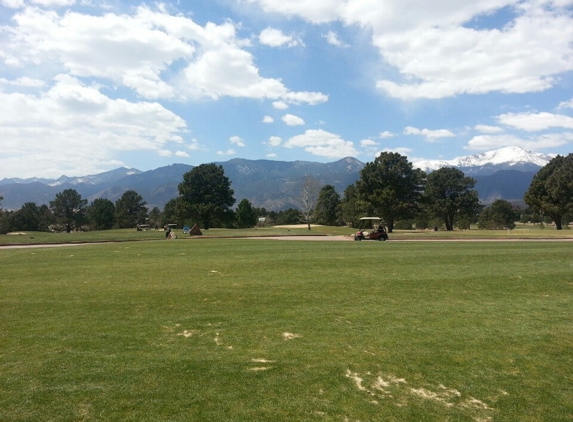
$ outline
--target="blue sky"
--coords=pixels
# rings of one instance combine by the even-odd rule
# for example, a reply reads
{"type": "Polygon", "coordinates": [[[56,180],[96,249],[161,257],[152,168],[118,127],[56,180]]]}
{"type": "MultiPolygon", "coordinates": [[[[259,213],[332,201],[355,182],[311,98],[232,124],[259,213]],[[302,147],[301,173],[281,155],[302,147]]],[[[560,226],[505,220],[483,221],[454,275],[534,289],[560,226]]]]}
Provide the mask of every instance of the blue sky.
{"type": "Polygon", "coordinates": [[[413,161],[453,158],[513,145],[548,154],[569,154],[573,149],[573,0],[436,0],[428,2],[409,0],[206,0],[162,2],[99,0],[0,0],[0,177],[54,177],[93,174],[123,166],[147,170],[174,163],[200,164],[237,158],[331,162],[351,155],[364,162],[371,161],[382,151],[396,151],[413,161]]]}

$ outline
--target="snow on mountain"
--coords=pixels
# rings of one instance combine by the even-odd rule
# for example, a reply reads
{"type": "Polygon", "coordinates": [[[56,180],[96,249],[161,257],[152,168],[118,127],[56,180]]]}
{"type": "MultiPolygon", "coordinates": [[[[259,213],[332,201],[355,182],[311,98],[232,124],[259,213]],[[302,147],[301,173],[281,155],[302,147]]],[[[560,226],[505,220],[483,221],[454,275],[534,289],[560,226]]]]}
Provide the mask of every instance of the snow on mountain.
{"type": "Polygon", "coordinates": [[[445,167],[468,168],[472,169],[471,173],[480,173],[485,174],[494,172],[502,169],[507,170],[511,169],[520,170],[530,169],[534,167],[540,168],[546,165],[552,158],[551,156],[530,151],[517,147],[506,147],[495,150],[462,157],[458,157],[451,160],[426,160],[413,163],[413,166],[429,172],[445,167]]]}
{"type": "Polygon", "coordinates": [[[135,169],[128,169],[124,167],[98,174],[78,177],[72,177],[62,176],[58,179],[48,184],[53,187],[65,185],[70,185],[75,186],[84,184],[85,185],[96,185],[107,182],[118,180],[126,176],[139,174],[142,171],[135,169]]]}

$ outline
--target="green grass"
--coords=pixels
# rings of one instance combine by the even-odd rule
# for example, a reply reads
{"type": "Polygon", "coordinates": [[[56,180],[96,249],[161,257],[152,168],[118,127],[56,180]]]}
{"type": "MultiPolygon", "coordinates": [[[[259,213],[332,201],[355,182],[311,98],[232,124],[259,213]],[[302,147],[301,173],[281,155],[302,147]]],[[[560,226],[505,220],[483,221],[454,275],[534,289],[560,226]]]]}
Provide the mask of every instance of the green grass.
{"type": "Polygon", "coordinates": [[[557,421],[573,419],[573,257],[570,243],[533,242],[453,243],[395,242],[311,242],[235,239],[208,239],[196,241],[137,242],[62,248],[0,250],[0,421],[187,421],[191,420],[286,421],[557,421]]]}

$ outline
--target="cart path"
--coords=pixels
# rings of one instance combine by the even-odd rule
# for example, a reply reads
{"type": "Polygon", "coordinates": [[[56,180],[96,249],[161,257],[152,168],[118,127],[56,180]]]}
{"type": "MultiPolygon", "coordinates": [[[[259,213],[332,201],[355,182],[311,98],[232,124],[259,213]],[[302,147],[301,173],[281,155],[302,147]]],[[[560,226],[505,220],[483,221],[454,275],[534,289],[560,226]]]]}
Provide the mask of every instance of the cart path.
{"type": "MultiPolygon", "coordinates": [[[[392,243],[411,242],[573,242],[573,237],[569,238],[465,238],[449,239],[445,238],[437,239],[392,239],[387,241],[392,243]]],[[[249,240],[272,240],[295,241],[316,241],[320,242],[329,241],[350,241],[354,242],[354,235],[338,235],[334,236],[320,235],[301,235],[297,236],[263,236],[227,237],[224,239],[249,240]]],[[[103,242],[64,243],[44,244],[30,244],[8,245],[0,245],[0,250],[7,249],[44,248],[68,247],[105,244],[122,243],[131,243],[128,241],[107,241],[103,242]]],[[[215,237],[197,237],[192,239],[181,239],[179,240],[220,239],[215,237]]],[[[378,241],[370,240],[365,240],[361,242],[373,243],[378,241]]]]}

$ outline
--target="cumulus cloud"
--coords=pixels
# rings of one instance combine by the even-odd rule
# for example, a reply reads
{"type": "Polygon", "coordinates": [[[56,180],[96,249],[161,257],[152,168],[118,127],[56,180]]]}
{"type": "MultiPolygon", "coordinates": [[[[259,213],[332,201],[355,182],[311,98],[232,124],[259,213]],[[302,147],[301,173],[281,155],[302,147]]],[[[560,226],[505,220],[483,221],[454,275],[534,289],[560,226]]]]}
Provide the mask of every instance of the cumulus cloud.
{"type": "Polygon", "coordinates": [[[456,136],[450,131],[445,129],[434,130],[426,129],[420,129],[408,126],[404,129],[404,134],[409,135],[420,135],[425,137],[428,142],[434,142],[438,141],[442,138],[448,137],[452,137],[456,136]]]}
{"type": "Polygon", "coordinates": [[[293,126],[304,125],[305,121],[301,118],[297,116],[291,114],[287,114],[282,117],[282,121],[289,126],[293,126]]]}
{"type": "Polygon", "coordinates": [[[105,169],[112,163],[122,163],[112,158],[119,152],[142,150],[161,152],[168,143],[182,143],[187,127],[184,120],[157,103],[145,102],[130,102],[123,99],[112,99],[101,93],[98,87],[83,84],[76,78],[66,75],[60,75],[49,89],[38,94],[6,93],[0,92],[0,136],[4,153],[0,156],[0,167],[6,175],[17,174],[27,177],[34,176],[38,168],[43,168],[45,177],[59,177],[62,173],[72,175],[96,173],[105,169]],[[22,166],[22,156],[26,157],[26,166],[22,166]]]}
{"type": "Polygon", "coordinates": [[[274,122],[274,118],[270,116],[266,115],[268,116],[264,116],[262,122],[265,123],[269,124],[274,122]]]}
{"type": "MultiPolygon", "coordinates": [[[[44,7],[57,7],[70,6],[75,4],[77,0],[30,0],[30,3],[44,7]]],[[[25,7],[25,4],[24,0],[1,0],[0,4],[8,8],[17,9],[25,7]]]]}
{"type": "Polygon", "coordinates": [[[42,80],[28,77],[21,77],[14,80],[9,80],[4,78],[0,78],[0,85],[14,86],[18,87],[37,88],[45,87],[46,83],[42,80]]]}
{"type": "Polygon", "coordinates": [[[259,34],[259,43],[272,47],[281,47],[285,46],[287,47],[304,46],[304,44],[300,38],[296,36],[288,35],[284,34],[281,30],[273,28],[267,27],[259,34]]]}
{"type": "Polygon", "coordinates": [[[291,138],[284,143],[285,148],[303,148],[305,151],[317,156],[332,158],[343,158],[349,156],[355,156],[359,154],[352,142],[346,141],[338,135],[320,129],[318,130],[308,130],[303,134],[291,138]]]}
{"type": "Polygon", "coordinates": [[[475,125],[474,129],[482,133],[497,133],[504,132],[502,128],[497,126],[481,125],[475,125]]]}
{"type": "Polygon", "coordinates": [[[274,101],[272,104],[274,108],[280,110],[284,110],[289,108],[289,106],[286,102],[282,101],[274,101]]]}
{"type": "Polygon", "coordinates": [[[372,43],[378,50],[383,61],[397,70],[399,77],[378,79],[377,86],[385,95],[406,100],[421,98],[436,99],[463,94],[481,94],[491,92],[516,93],[539,92],[554,87],[557,75],[573,70],[573,19],[568,9],[572,5],[570,1],[501,0],[475,1],[468,0],[416,3],[409,1],[389,0],[374,2],[328,0],[287,2],[280,0],[247,0],[259,4],[264,11],[281,13],[287,16],[296,16],[316,24],[339,21],[348,26],[357,25],[372,33],[372,43]],[[509,12],[509,21],[498,27],[481,27],[473,22],[481,17],[494,14],[504,8],[509,12]]]}
{"type": "Polygon", "coordinates": [[[365,140],[361,140],[360,143],[361,147],[371,147],[378,146],[378,143],[372,140],[368,139],[363,139],[365,140]]]}
{"type": "Polygon", "coordinates": [[[6,37],[0,44],[5,63],[15,67],[26,68],[58,69],[60,73],[66,72],[78,77],[91,77],[102,78],[132,90],[145,99],[179,99],[235,97],[315,104],[329,99],[319,92],[292,92],[278,79],[262,77],[251,53],[244,48],[250,41],[239,38],[234,23],[228,21],[218,25],[211,23],[201,26],[187,16],[170,14],[160,7],[155,10],[145,6],[138,6],[133,14],[117,14],[91,15],[74,11],[63,12],[27,7],[13,15],[14,25],[5,29],[6,37]]]}
{"type": "Polygon", "coordinates": [[[266,12],[278,12],[293,17],[295,16],[302,17],[314,23],[325,23],[337,19],[342,8],[340,0],[299,0],[295,1],[273,0],[245,0],[249,3],[258,3],[266,12]]]}
{"type": "Polygon", "coordinates": [[[187,149],[194,151],[204,150],[206,148],[200,144],[196,139],[193,139],[186,145],[187,149]]]}
{"type": "Polygon", "coordinates": [[[403,147],[399,147],[397,148],[384,148],[382,152],[398,153],[399,154],[407,157],[413,150],[411,148],[403,147]]]}
{"type": "Polygon", "coordinates": [[[569,108],[573,108],[573,99],[570,99],[572,100],[562,102],[559,104],[558,109],[569,108]]]}
{"type": "Polygon", "coordinates": [[[339,39],[337,34],[333,31],[328,31],[328,33],[324,35],[323,36],[329,44],[330,44],[337,47],[344,48],[350,47],[339,39]]]}
{"type": "Polygon", "coordinates": [[[0,3],[3,6],[7,8],[16,9],[21,8],[25,6],[25,4],[23,0],[1,0],[0,3]]]}
{"type": "Polygon", "coordinates": [[[246,145],[243,139],[237,136],[233,136],[229,139],[231,143],[240,147],[245,147],[246,145]]]}
{"type": "Polygon", "coordinates": [[[268,144],[273,147],[276,147],[282,144],[282,138],[277,136],[271,136],[269,139],[268,144]]]}
{"type": "Polygon", "coordinates": [[[183,158],[187,158],[190,157],[188,153],[184,151],[176,151],[174,155],[177,157],[183,158]]]}
{"type": "Polygon", "coordinates": [[[384,131],[380,133],[379,136],[380,139],[385,139],[390,138],[395,136],[392,132],[388,131],[384,131]]]}
{"type": "Polygon", "coordinates": [[[217,155],[224,156],[229,156],[236,155],[236,151],[233,149],[229,149],[225,151],[217,151],[217,155]]]}
{"type": "Polygon", "coordinates": [[[497,117],[497,120],[502,124],[530,132],[541,131],[552,128],[560,128],[573,129],[573,117],[564,115],[542,112],[540,113],[511,113],[503,114],[497,117]]]}

